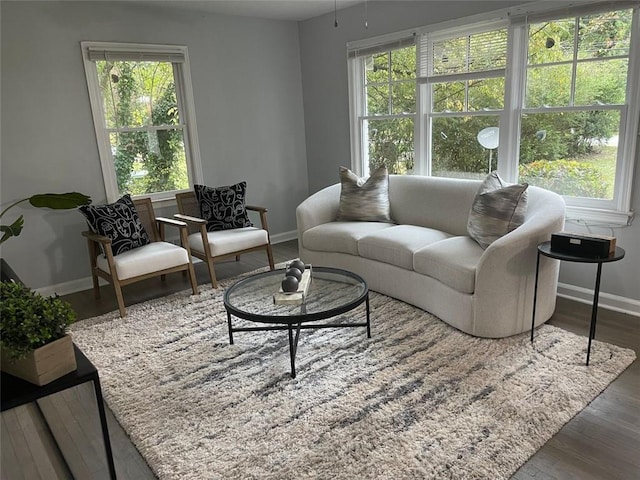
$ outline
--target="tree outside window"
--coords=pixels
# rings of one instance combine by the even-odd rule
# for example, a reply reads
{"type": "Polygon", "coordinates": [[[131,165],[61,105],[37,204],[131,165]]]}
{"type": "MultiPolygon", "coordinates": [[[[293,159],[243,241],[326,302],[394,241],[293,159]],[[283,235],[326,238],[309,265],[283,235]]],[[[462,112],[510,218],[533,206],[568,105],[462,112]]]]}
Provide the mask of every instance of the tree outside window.
{"type": "Polygon", "coordinates": [[[580,216],[588,209],[597,218],[613,222],[628,220],[631,187],[629,179],[635,153],[635,131],[638,125],[640,79],[637,57],[638,13],[637,8],[597,12],[594,8],[584,15],[576,5],[573,16],[562,18],[545,17],[544,11],[532,16],[535,20],[526,23],[525,17],[473,23],[443,30],[400,34],[391,42],[385,36],[383,42],[404,44],[414,39],[417,47],[388,48],[371,54],[376,48],[373,38],[370,46],[360,40],[349,47],[350,73],[362,73],[360,86],[352,86],[352,121],[359,125],[352,130],[363,148],[354,148],[354,167],[364,173],[382,164],[387,165],[392,173],[414,173],[450,177],[481,178],[493,169],[504,172],[507,181],[520,181],[550,189],[565,196],[568,206],[580,208],[580,216]],[[487,131],[496,132],[502,143],[489,149],[479,141],[479,134],[487,131]],[[414,79],[410,70],[415,68],[416,97],[408,93],[414,79]]]}
{"type": "Polygon", "coordinates": [[[528,28],[528,60],[525,99],[521,122],[519,171],[521,180],[570,196],[612,200],[614,194],[620,125],[625,99],[632,21],[632,10],[619,11],[531,24],[528,28]]]}
{"type": "Polygon", "coordinates": [[[109,44],[83,41],[83,53],[105,181],[108,199],[112,201],[126,193],[136,196],[144,195],[157,199],[172,197],[174,192],[188,189],[201,176],[192,105],[192,100],[185,47],[167,47],[147,45],[109,44]]]}
{"type": "Polygon", "coordinates": [[[189,185],[182,127],[179,116],[172,64],[167,62],[99,61],[96,64],[115,169],[119,193],[137,195],[188,189],[189,185]]]}
{"type": "Polygon", "coordinates": [[[364,61],[364,82],[366,94],[366,112],[361,119],[365,133],[365,140],[368,170],[372,172],[381,166],[386,166],[389,172],[395,174],[404,174],[414,169],[414,118],[416,110],[416,85],[415,81],[416,63],[415,45],[405,48],[386,51],[367,56],[364,61]]]}

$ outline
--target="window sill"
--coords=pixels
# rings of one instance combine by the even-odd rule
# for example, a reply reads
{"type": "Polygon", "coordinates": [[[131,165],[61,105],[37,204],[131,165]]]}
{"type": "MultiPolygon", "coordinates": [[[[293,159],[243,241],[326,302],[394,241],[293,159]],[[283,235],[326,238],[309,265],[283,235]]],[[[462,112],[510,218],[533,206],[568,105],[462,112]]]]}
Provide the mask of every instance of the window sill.
{"type": "Polygon", "coordinates": [[[635,215],[634,211],[624,212],[618,211],[571,206],[567,206],[565,218],[567,223],[573,223],[588,226],[611,227],[618,227],[631,225],[635,215]]]}

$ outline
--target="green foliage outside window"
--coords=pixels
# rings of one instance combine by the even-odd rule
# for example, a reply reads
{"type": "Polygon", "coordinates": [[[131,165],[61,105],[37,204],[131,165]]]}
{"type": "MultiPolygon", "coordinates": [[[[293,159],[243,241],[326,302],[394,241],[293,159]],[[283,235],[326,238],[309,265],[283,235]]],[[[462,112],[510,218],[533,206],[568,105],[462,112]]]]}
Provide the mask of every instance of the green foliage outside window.
{"type": "Polygon", "coordinates": [[[414,168],[414,122],[413,115],[416,110],[416,89],[415,85],[416,65],[416,46],[377,54],[368,58],[366,69],[367,116],[385,116],[394,118],[370,118],[367,122],[369,145],[369,168],[372,172],[383,164],[392,174],[404,174],[414,168]]]}
{"type": "Polygon", "coordinates": [[[172,64],[167,62],[99,61],[98,74],[103,97],[107,127],[110,131],[111,145],[118,187],[121,194],[128,193],[136,195],[189,188],[182,128],[170,128],[180,124],[172,64]]]}
{"type": "Polygon", "coordinates": [[[607,198],[609,183],[600,170],[589,163],[572,160],[562,160],[550,161],[542,160],[519,166],[519,181],[531,184],[551,190],[562,195],[591,198],[607,198]]]}
{"type": "MultiPolygon", "coordinates": [[[[629,53],[633,10],[624,10],[530,25],[525,108],[566,107],[587,107],[581,110],[525,113],[521,121],[520,146],[520,175],[534,184],[547,187],[566,195],[586,196],[592,198],[612,198],[615,169],[608,164],[616,158],[604,150],[611,149],[611,140],[618,134],[621,120],[619,109],[597,108],[601,105],[619,105],[625,102],[628,59],[624,58],[629,53]],[[577,59],[574,78],[573,57],[577,59]]],[[[491,115],[491,110],[504,108],[504,78],[481,78],[473,80],[432,84],[433,112],[460,112],[460,116],[432,117],[432,171],[433,175],[452,176],[486,173],[491,166],[495,169],[497,151],[489,152],[478,144],[477,135],[484,127],[498,126],[498,115],[491,115]],[[471,116],[463,113],[486,111],[487,115],[471,116]]],[[[371,171],[384,163],[392,173],[405,173],[414,167],[413,117],[396,115],[416,112],[415,97],[416,47],[409,47],[367,57],[365,80],[366,84],[368,149],[371,171]],[[383,115],[396,118],[371,118],[383,115]]],[[[440,68],[464,63],[452,54],[440,68]]],[[[487,69],[504,61],[503,57],[487,63],[487,69]]]]}

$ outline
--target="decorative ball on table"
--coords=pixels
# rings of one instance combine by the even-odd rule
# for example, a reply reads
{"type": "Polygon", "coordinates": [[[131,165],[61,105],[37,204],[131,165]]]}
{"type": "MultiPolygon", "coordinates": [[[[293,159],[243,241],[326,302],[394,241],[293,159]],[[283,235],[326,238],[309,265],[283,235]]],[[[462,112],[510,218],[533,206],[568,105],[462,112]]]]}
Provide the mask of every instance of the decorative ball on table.
{"type": "Polygon", "coordinates": [[[286,277],[292,276],[294,277],[299,281],[297,282],[301,281],[302,277],[302,271],[296,268],[290,268],[286,270],[285,275],[286,277]]]}
{"type": "Polygon", "coordinates": [[[295,268],[299,270],[300,272],[304,272],[306,266],[305,265],[300,259],[294,259],[288,266],[288,268],[295,268]]]}
{"type": "Polygon", "coordinates": [[[284,279],[282,280],[281,285],[283,291],[286,292],[296,292],[298,288],[299,284],[299,279],[294,276],[290,275],[286,275],[284,279]]]}

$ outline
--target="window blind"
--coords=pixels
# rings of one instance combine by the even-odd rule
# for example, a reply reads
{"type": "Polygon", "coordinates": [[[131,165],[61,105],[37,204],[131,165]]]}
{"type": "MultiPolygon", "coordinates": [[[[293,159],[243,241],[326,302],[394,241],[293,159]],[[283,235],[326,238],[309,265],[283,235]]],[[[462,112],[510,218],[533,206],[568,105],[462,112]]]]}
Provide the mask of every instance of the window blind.
{"type": "Polygon", "coordinates": [[[411,36],[397,39],[390,41],[368,46],[348,48],[348,58],[360,57],[373,55],[384,52],[403,48],[413,46],[416,42],[415,34],[411,36]]]}
{"type": "Polygon", "coordinates": [[[445,77],[449,78],[453,76],[476,78],[482,77],[484,72],[503,72],[506,67],[507,43],[507,29],[500,29],[468,35],[434,39],[427,34],[421,36],[419,42],[419,77],[425,82],[434,77],[445,77]]]}
{"type": "Polygon", "coordinates": [[[97,47],[88,47],[87,52],[87,58],[91,61],[137,61],[181,63],[185,63],[185,55],[183,51],[177,49],[175,50],[153,51],[122,49],[108,49],[97,47]]]}

